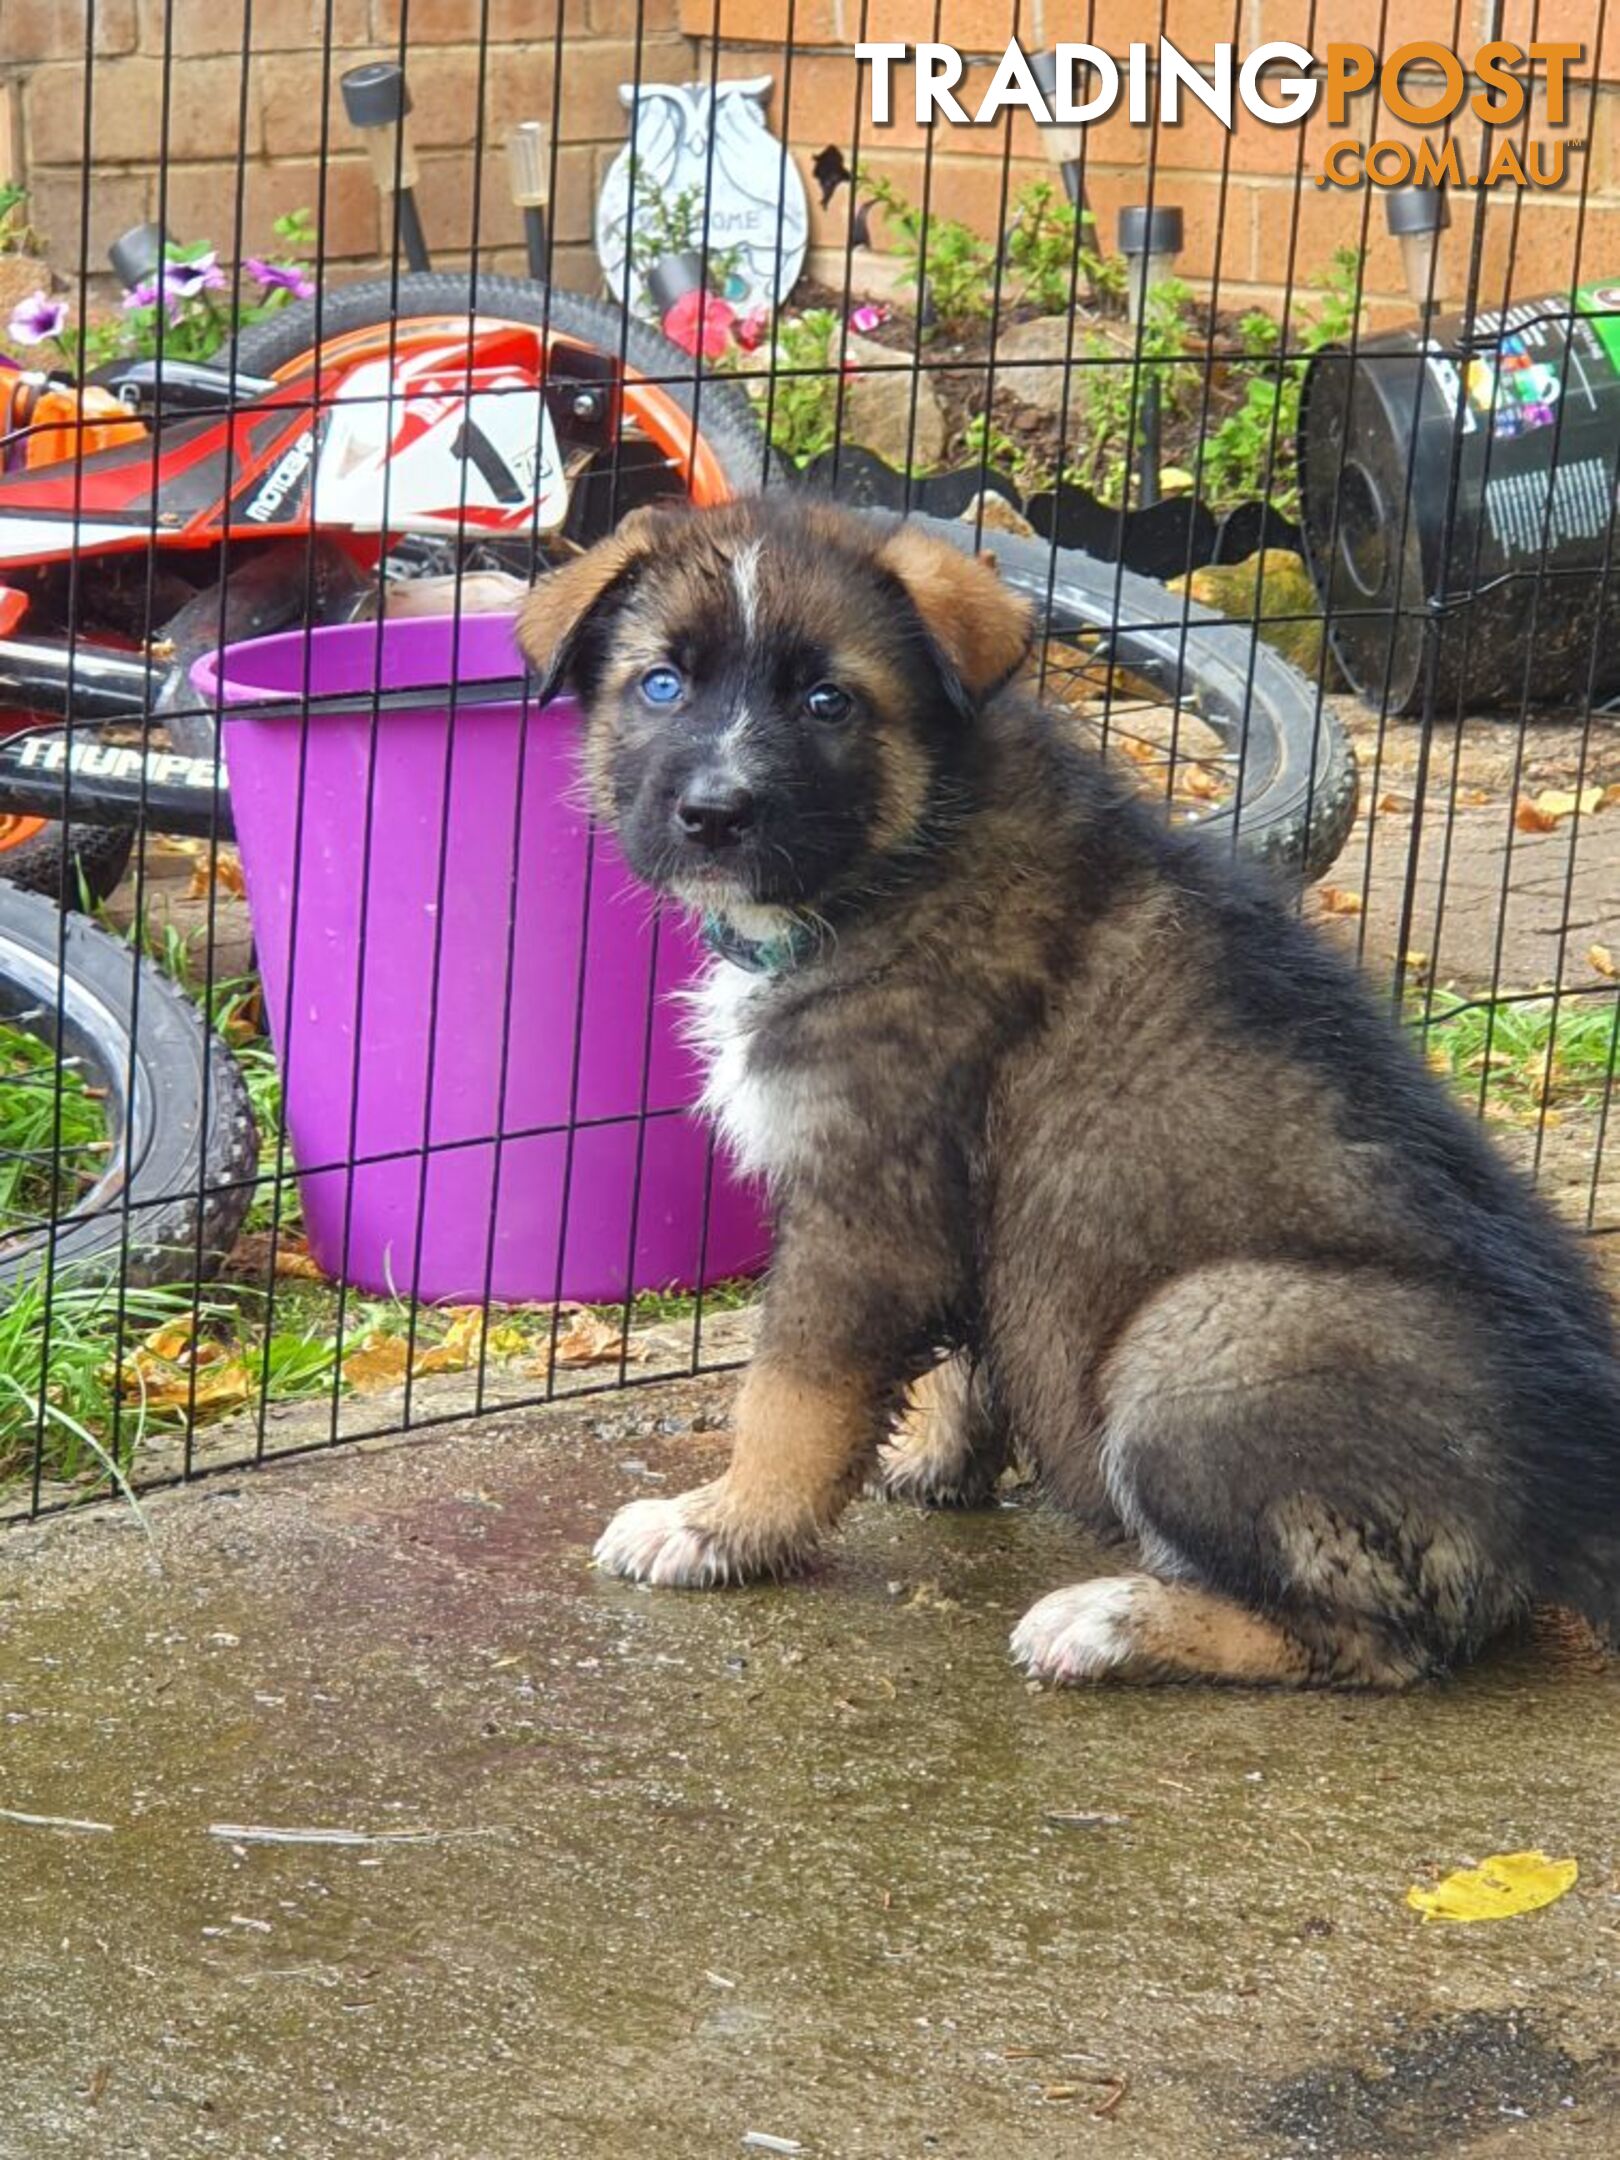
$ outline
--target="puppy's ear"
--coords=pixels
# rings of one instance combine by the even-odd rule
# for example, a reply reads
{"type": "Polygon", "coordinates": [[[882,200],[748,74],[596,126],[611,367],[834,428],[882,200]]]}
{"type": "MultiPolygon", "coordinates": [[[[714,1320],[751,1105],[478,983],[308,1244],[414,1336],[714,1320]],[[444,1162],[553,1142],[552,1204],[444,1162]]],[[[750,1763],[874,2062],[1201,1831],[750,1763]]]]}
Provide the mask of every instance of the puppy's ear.
{"type": "Polygon", "coordinates": [[[631,512],[610,536],[537,583],[518,613],[517,639],[537,678],[537,699],[541,704],[560,694],[569,681],[586,629],[601,616],[613,597],[625,590],[650,557],[667,542],[684,509],[653,505],[631,512]]]}
{"type": "Polygon", "coordinates": [[[903,523],[884,541],[879,560],[901,581],[933,641],[971,703],[977,705],[1009,681],[1029,651],[1034,637],[1034,609],[1000,580],[988,562],[903,523]]]}

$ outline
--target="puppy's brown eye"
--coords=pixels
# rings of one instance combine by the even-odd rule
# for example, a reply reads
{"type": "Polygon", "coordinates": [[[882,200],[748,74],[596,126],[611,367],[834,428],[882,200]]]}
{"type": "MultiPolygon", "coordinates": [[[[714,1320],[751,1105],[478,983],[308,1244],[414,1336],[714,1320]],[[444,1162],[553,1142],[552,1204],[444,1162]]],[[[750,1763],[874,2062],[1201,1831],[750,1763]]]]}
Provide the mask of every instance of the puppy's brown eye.
{"type": "Polygon", "coordinates": [[[804,708],[810,716],[825,723],[835,724],[847,718],[852,710],[853,702],[848,692],[830,681],[815,684],[805,695],[804,708]]]}

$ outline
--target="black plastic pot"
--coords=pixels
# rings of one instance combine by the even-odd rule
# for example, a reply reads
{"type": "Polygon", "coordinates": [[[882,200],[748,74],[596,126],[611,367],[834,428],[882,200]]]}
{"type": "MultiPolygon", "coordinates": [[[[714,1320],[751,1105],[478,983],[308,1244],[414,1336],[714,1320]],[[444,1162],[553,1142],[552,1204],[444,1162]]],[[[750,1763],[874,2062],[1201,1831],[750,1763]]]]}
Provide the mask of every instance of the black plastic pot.
{"type": "Polygon", "coordinates": [[[1506,314],[1447,317],[1315,357],[1306,379],[1301,411],[1300,466],[1305,550],[1339,666],[1362,698],[1395,714],[1417,709],[1432,686],[1435,712],[1600,701],[1620,690],[1620,568],[1613,537],[1620,441],[1620,283],[1583,287],[1572,310],[1567,295],[1519,304],[1506,314]]]}

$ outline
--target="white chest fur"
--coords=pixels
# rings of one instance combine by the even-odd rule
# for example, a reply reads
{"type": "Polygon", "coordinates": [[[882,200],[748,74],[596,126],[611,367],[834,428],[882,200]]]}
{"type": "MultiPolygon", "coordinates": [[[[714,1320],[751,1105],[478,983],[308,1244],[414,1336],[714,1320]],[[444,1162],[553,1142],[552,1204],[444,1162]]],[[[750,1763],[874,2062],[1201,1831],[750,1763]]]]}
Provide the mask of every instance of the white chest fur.
{"type": "Polygon", "coordinates": [[[707,1074],[702,1108],[716,1121],[723,1143],[741,1170],[752,1176],[779,1177],[792,1170],[814,1138],[813,1101],[804,1076],[793,1072],[761,1072],[754,1059],[754,1039],[772,990],[771,980],[718,957],[699,986],[689,996],[688,1036],[705,1060],[707,1074]]]}

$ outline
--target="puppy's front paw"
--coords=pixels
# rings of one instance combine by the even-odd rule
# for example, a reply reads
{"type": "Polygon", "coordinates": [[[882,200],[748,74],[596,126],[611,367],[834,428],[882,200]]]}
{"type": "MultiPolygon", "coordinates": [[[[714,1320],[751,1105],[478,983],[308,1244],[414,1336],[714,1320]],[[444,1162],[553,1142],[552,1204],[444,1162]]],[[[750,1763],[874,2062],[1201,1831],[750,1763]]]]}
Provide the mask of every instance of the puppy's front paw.
{"type": "Polygon", "coordinates": [[[670,1498],[643,1499],[618,1511],[594,1549],[594,1564],[603,1571],[659,1587],[710,1588],[789,1573],[807,1558],[813,1539],[778,1537],[735,1517],[722,1482],[670,1498]]]}
{"type": "Polygon", "coordinates": [[[593,1562],[600,1570],[660,1587],[714,1588],[740,1578],[715,1530],[699,1519],[700,1492],[671,1497],[648,1498],[628,1504],[616,1514],[594,1549],[593,1562]]]}
{"type": "Polygon", "coordinates": [[[1141,1576],[1100,1578],[1062,1589],[1039,1600],[1020,1620],[1011,1636],[1011,1657],[1033,1676],[1052,1684],[1080,1684],[1121,1672],[1130,1665],[1138,1647],[1140,1611],[1144,1595],[1151,1597],[1155,1584],[1141,1576]]]}

